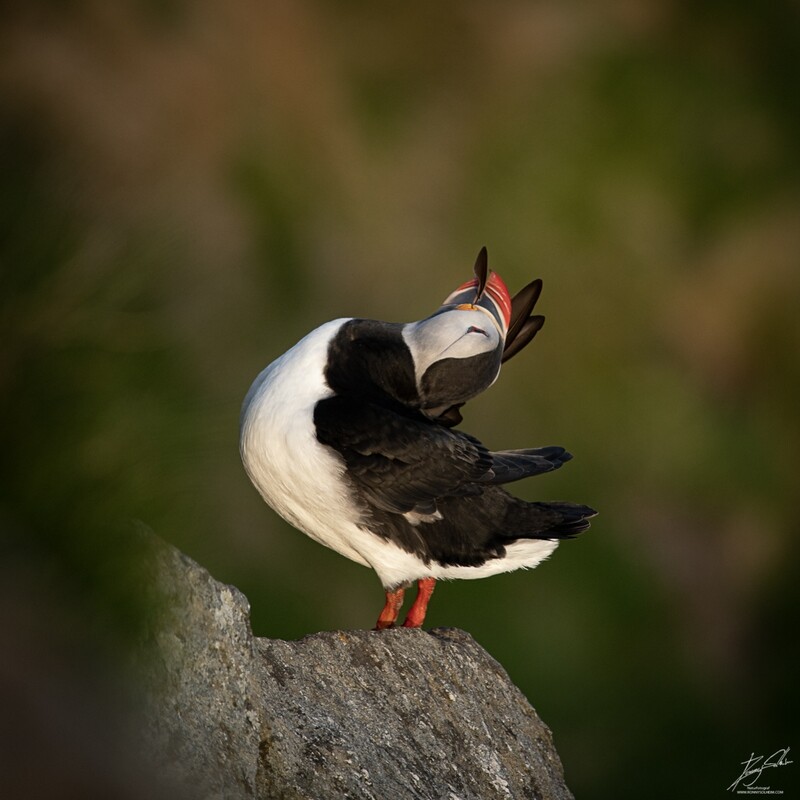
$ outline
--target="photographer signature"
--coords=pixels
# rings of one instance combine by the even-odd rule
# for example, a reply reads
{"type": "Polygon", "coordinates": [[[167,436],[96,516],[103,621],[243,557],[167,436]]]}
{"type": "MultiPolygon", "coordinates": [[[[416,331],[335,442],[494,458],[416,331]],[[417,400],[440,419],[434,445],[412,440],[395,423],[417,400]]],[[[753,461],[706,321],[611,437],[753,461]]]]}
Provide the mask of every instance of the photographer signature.
{"type": "Polygon", "coordinates": [[[728,791],[735,791],[741,785],[751,790],[768,791],[770,787],[759,787],[755,785],[764,770],[773,767],[785,766],[794,763],[787,758],[790,748],[786,747],[777,751],[768,757],[751,755],[747,761],[741,763],[745,766],[742,774],[728,787],[728,791]]]}

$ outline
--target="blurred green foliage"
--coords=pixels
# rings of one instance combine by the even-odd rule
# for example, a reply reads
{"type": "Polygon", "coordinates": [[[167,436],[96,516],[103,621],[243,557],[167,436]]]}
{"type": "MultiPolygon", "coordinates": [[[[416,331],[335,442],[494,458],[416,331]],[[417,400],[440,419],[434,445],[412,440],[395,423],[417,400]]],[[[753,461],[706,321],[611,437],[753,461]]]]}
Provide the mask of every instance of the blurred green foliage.
{"type": "MultiPolygon", "coordinates": [[[[498,384],[467,407],[464,427],[494,447],[563,443],[577,456],[567,469],[518,487],[527,498],[576,500],[601,509],[592,533],[565,545],[538,571],[439,587],[428,623],[466,628],[501,661],[553,729],[572,790],[582,798],[701,797],[726,790],[747,754],[796,743],[797,484],[800,473],[800,325],[800,110],[797,7],[791,3],[453,3],[394,6],[316,2],[281,4],[148,2],[11,4],[0,38],[0,280],[3,485],[0,528],[7,564],[33,564],[28,594],[51,593],[100,639],[124,648],[141,635],[148,591],[129,528],[140,520],[249,596],[257,635],[290,638],[318,629],[370,626],[383,600],[376,577],[297,534],[263,506],[237,461],[238,407],[254,375],[307,331],[334,316],[420,319],[466,276],[481,244],[512,290],[541,274],[547,323],[532,349],[507,366],[498,384]]],[[[787,788],[790,766],[771,781],[787,788]]]]}

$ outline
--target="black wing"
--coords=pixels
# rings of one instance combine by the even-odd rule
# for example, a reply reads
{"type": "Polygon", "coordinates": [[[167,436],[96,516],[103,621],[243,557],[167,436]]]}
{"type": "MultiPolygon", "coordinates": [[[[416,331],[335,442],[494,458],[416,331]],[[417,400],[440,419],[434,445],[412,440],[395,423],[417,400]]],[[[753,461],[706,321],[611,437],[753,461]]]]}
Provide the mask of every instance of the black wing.
{"type": "Polygon", "coordinates": [[[551,446],[540,448],[491,452],[492,463],[491,474],[484,477],[484,482],[495,484],[505,484],[560,468],[563,464],[572,459],[572,455],[561,447],[551,446]]]}
{"type": "Polygon", "coordinates": [[[558,468],[572,457],[563,448],[555,447],[492,453],[474,437],[422,419],[418,419],[351,397],[335,396],[318,402],[314,416],[318,441],[339,451],[346,464],[349,476],[372,504],[383,510],[400,514],[411,512],[433,514],[437,509],[437,499],[482,494],[484,486],[507,483],[558,468]]]}
{"type": "Polygon", "coordinates": [[[381,509],[397,513],[415,512],[427,514],[436,512],[435,498],[447,495],[455,496],[479,492],[476,482],[486,475],[491,466],[491,458],[485,447],[474,438],[430,422],[421,421],[355,398],[337,396],[320,401],[315,408],[314,417],[318,441],[339,451],[346,463],[349,475],[371,502],[381,509]]]}

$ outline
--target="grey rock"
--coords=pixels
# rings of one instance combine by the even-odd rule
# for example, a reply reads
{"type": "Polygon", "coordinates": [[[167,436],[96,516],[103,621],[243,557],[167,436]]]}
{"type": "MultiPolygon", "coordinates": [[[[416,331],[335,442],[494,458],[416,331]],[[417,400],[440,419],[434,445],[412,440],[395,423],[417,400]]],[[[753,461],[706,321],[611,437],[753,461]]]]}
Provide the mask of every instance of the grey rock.
{"type": "Polygon", "coordinates": [[[148,666],[147,750],[157,769],[192,797],[324,800],[332,798],[487,800],[494,798],[534,798],[560,800],[571,798],[550,732],[501,666],[466,633],[456,629],[322,632],[292,642],[252,637],[247,599],[236,589],[219,583],[186,556],[165,545],[159,548],[156,572],[163,599],[153,630],[154,655],[148,666]]]}
{"type": "Polygon", "coordinates": [[[150,646],[142,667],[149,696],[144,713],[146,721],[146,749],[162,778],[193,799],[256,797],[257,776],[263,712],[254,708],[260,686],[254,641],[250,626],[248,601],[237,588],[216,582],[208,572],[177,550],[157,540],[154,546],[154,576],[160,600],[154,612],[150,646]]]}

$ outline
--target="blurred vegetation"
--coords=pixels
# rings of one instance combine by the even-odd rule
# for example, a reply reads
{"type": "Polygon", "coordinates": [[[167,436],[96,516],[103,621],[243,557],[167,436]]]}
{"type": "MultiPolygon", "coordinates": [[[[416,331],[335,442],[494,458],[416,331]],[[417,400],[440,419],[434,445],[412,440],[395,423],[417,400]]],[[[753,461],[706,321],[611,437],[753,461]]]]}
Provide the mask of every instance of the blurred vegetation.
{"type": "MultiPolygon", "coordinates": [[[[0,38],[0,284],[3,490],[0,511],[4,575],[28,576],[4,586],[5,610],[41,608],[80,638],[88,634],[116,650],[140,636],[147,589],[131,527],[143,522],[250,597],[256,634],[291,639],[317,629],[371,626],[383,600],[375,575],[298,535],[263,505],[237,461],[238,405],[256,373],[309,330],[334,316],[420,319],[466,276],[481,244],[512,289],[543,276],[546,327],[530,351],[507,366],[499,383],[467,408],[464,427],[494,447],[562,443],[577,456],[567,469],[518,487],[527,498],[585,501],[602,511],[591,533],[565,545],[538,571],[439,587],[428,623],[466,628],[501,661],[553,729],[571,789],[581,798],[705,797],[725,790],[749,755],[797,743],[797,503],[800,468],[800,148],[800,19],[792,2],[679,2],[359,4],[84,1],[8,3],[0,38]]],[[[799,779],[790,766],[769,779],[783,789],[799,779]]]]}

